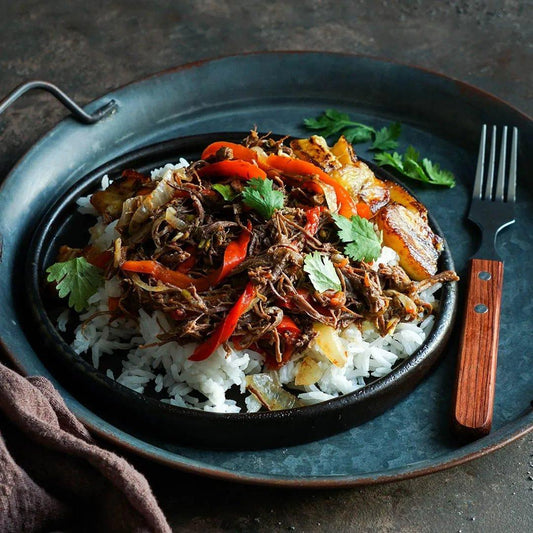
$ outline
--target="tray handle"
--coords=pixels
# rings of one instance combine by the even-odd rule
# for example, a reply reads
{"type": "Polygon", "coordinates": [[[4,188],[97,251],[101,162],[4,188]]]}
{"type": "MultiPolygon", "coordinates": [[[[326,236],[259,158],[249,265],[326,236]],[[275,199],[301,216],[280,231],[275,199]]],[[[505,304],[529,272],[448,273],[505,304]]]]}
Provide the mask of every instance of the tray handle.
{"type": "Polygon", "coordinates": [[[22,84],[17,87],[2,100],[0,102],[0,114],[4,111],[20,97],[27,92],[35,89],[44,90],[50,93],[66,107],[70,110],[75,119],[85,124],[93,124],[97,122],[108,115],[117,108],[117,104],[115,100],[111,100],[90,114],[86,112],[78,105],[65,93],[52,83],[40,80],[34,80],[22,84]]]}

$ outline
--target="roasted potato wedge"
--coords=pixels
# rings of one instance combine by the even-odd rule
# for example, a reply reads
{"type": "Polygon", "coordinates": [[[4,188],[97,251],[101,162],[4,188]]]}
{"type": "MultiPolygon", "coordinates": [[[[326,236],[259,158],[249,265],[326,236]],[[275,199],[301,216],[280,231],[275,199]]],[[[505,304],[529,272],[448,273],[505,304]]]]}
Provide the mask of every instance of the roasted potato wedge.
{"type": "Polygon", "coordinates": [[[385,186],[383,181],[376,178],[371,169],[363,162],[359,160],[354,164],[344,165],[341,169],[335,170],[329,173],[345,187],[353,198],[364,201],[369,206],[372,213],[375,214],[378,210],[389,202],[390,198],[389,189],[385,186]]]}
{"type": "Polygon", "coordinates": [[[371,212],[375,213],[389,201],[390,195],[388,189],[381,180],[377,179],[371,169],[363,162],[358,160],[350,144],[341,136],[331,150],[323,137],[313,136],[309,139],[299,139],[291,141],[291,147],[298,157],[313,163],[339,181],[347,190],[353,198],[364,201],[370,208],[371,212]]]}
{"type": "Polygon", "coordinates": [[[355,165],[358,159],[354,151],[352,146],[346,139],[343,135],[342,135],[331,149],[331,151],[335,156],[339,162],[342,166],[355,165]]]}
{"type": "Polygon", "coordinates": [[[418,214],[427,222],[428,219],[427,214],[427,209],[419,202],[403,187],[400,184],[385,180],[383,182],[389,191],[391,201],[404,206],[411,211],[418,214]]]}
{"type": "Polygon", "coordinates": [[[342,165],[331,151],[324,138],[320,136],[315,135],[307,139],[298,139],[291,141],[290,145],[292,149],[299,158],[309,161],[328,173],[335,169],[339,169],[342,165]]]}
{"type": "Polygon", "coordinates": [[[378,210],[389,202],[390,198],[390,194],[388,188],[383,181],[377,178],[374,173],[364,162],[359,160],[355,154],[352,147],[342,135],[331,150],[331,151],[342,165],[342,167],[331,172],[331,175],[337,179],[348,191],[353,197],[363,201],[369,206],[372,213],[375,214],[378,210]]]}
{"type": "MultiPolygon", "coordinates": [[[[368,181],[362,188],[359,193],[359,198],[369,206],[372,213],[375,214],[390,201],[390,194],[388,189],[384,186],[383,181],[374,177],[373,179],[368,181]]],[[[366,166],[363,162],[358,162],[362,165],[366,166]]]]}
{"type": "Polygon", "coordinates": [[[393,202],[380,209],[374,220],[383,233],[383,244],[395,250],[400,255],[400,264],[413,280],[424,280],[437,272],[437,263],[443,243],[441,238],[433,233],[426,220],[417,212],[413,211],[402,205],[393,202]]]}

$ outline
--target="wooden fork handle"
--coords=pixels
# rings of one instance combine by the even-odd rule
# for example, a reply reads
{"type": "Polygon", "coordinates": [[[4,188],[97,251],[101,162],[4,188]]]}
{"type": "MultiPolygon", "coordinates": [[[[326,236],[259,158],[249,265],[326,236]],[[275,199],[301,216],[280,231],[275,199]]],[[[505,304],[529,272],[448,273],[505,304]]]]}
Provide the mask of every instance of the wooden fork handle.
{"type": "Polygon", "coordinates": [[[498,347],[500,313],[503,278],[503,263],[495,260],[472,259],[469,266],[468,283],[462,335],[460,343],[453,407],[453,428],[458,436],[466,440],[472,440],[490,433],[492,422],[498,347]]]}

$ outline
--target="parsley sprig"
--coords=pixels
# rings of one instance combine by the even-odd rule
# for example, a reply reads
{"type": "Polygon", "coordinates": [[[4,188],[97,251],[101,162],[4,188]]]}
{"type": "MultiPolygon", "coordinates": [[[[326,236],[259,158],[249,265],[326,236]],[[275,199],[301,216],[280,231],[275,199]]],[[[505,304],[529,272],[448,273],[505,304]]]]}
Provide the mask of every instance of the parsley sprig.
{"type": "Polygon", "coordinates": [[[394,152],[392,154],[385,152],[375,154],[374,159],[379,166],[383,166],[387,165],[391,166],[407,177],[430,184],[447,186],[451,188],[455,186],[455,179],[452,173],[446,170],[440,168],[438,164],[432,163],[429,159],[425,158],[420,159],[420,154],[414,147],[410,146],[403,155],[394,152]]]}
{"type": "Polygon", "coordinates": [[[269,179],[254,178],[249,181],[247,186],[243,189],[242,193],[243,203],[249,207],[255,210],[265,219],[270,219],[275,211],[283,207],[285,198],[283,191],[275,189],[273,189],[273,181],[269,179]]]}
{"type": "Polygon", "coordinates": [[[373,224],[366,219],[359,216],[354,216],[349,219],[341,215],[335,214],[332,216],[338,229],[338,235],[342,242],[346,244],[344,251],[347,256],[356,261],[375,261],[381,253],[381,238],[376,234],[373,224]]]}
{"type": "Polygon", "coordinates": [[[59,297],[63,298],[69,295],[68,305],[73,308],[78,312],[80,312],[88,307],[88,300],[97,290],[104,280],[99,269],[91,264],[83,257],[76,257],[64,262],[59,262],[52,265],[45,270],[48,274],[47,281],[52,282],[57,282],[57,289],[59,297]]]}
{"type": "Polygon", "coordinates": [[[395,149],[398,145],[397,140],[401,132],[401,125],[397,122],[392,123],[387,127],[377,130],[370,126],[357,122],[351,120],[348,114],[342,113],[333,109],[328,109],[321,115],[315,118],[310,118],[304,119],[304,124],[308,129],[318,131],[324,138],[342,134],[346,138],[349,143],[355,144],[369,141],[373,141],[369,149],[382,151],[395,149]]]}
{"type": "Polygon", "coordinates": [[[375,151],[374,159],[379,166],[391,166],[406,177],[434,185],[446,186],[451,188],[455,186],[455,178],[451,172],[440,168],[440,166],[426,158],[421,158],[417,150],[410,145],[403,155],[397,152],[389,153],[398,147],[398,140],[401,133],[401,123],[395,122],[386,127],[377,130],[370,126],[351,120],[349,115],[332,109],[327,109],[324,113],[315,118],[304,118],[304,124],[308,129],[313,130],[326,138],[331,136],[343,134],[351,144],[372,141],[369,150],[375,151]]]}

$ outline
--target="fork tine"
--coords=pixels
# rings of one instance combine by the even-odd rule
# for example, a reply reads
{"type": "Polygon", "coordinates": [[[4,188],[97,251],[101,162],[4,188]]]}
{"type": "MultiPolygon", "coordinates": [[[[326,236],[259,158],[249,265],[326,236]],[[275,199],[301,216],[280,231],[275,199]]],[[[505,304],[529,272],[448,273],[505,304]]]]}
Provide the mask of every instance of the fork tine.
{"type": "Polygon", "coordinates": [[[473,199],[481,199],[481,195],[483,179],[485,154],[486,134],[487,127],[485,123],[482,127],[479,150],[473,192],[473,199]]]}
{"type": "Polygon", "coordinates": [[[503,127],[501,143],[497,180],[496,187],[495,201],[504,201],[504,192],[505,180],[506,162],[507,140],[507,126],[503,127]]]}
{"type": "Polygon", "coordinates": [[[513,131],[511,151],[510,162],[509,177],[509,181],[507,191],[507,201],[514,203],[516,199],[516,188],[517,166],[517,159],[518,137],[518,129],[515,127],[513,127],[513,131]]]}
{"type": "Polygon", "coordinates": [[[485,188],[484,197],[485,200],[492,200],[493,194],[494,171],[495,169],[495,160],[496,146],[497,130],[496,126],[493,126],[492,131],[490,152],[489,159],[487,177],[485,184],[485,188]]]}

